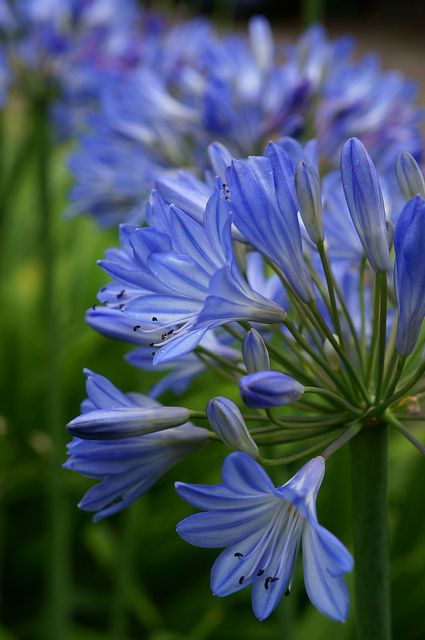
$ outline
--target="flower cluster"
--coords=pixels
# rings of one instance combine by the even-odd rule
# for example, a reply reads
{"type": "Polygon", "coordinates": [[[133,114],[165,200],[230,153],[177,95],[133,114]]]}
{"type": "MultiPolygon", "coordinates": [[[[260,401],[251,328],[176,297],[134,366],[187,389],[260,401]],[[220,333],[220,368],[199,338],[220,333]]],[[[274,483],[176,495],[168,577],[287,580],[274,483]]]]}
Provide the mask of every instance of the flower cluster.
{"type": "Polygon", "coordinates": [[[48,95],[53,102],[52,113],[59,134],[63,136],[80,129],[87,116],[97,104],[102,87],[114,78],[121,77],[151,53],[151,41],[156,43],[163,26],[158,18],[144,11],[132,0],[122,3],[117,0],[19,0],[14,3],[1,2],[0,23],[1,58],[6,61],[10,83],[23,95],[33,100],[48,95]]]}
{"type": "MultiPolygon", "coordinates": [[[[312,602],[323,614],[343,622],[348,614],[348,593],[343,577],[352,567],[351,555],[335,537],[318,524],[314,502],[324,474],[326,459],[363,430],[393,425],[424,453],[424,448],[403,424],[412,394],[424,393],[417,385],[424,375],[422,322],[425,316],[425,272],[421,258],[425,237],[424,179],[418,164],[407,151],[393,161],[394,182],[388,187],[386,172],[378,171],[364,145],[355,137],[344,142],[339,171],[321,175],[314,140],[303,146],[294,139],[267,144],[264,154],[236,160],[219,142],[209,146],[211,173],[205,183],[185,172],[159,180],[146,208],[147,227],[125,224],[120,227],[120,248],[109,249],[100,265],[112,279],[98,292],[101,304],[87,312],[88,323],[103,334],[139,346],[127,359],[140,368],[171,370],[152,394],[158,396],[166,389],[185,391],[193,377],[208,368],[233,381],[241,402],[225,396],[212,397],[204,410],[160,405],[150,398],[122,394],[105,379],[89,373],[88,396],[82,414],[67,426],[76,439],[70,444],[68,466],[102,481],[84,497],[81,507],[96,511],[98,519],[133,502],[179,459],[208,441],[235,450],[224,460],[222,485],[176,485],[177,493],[204,512],[190,516],[177,525],[179,536],[200,547],[225,547],[212,569],[211,586],[214,594],[224,596],[251,585],[253,611],[260,620],[268,617],[291,586],[300,545],[303,553],[305,587],[312,602]],[[306,463],[287,483],[276,488],[260,465],[287,464],[315,453],[320,454],[306,463]],[[287,449],[285,457],[268,459],[265,454],[275,444],[287,449]]],[[[257,52],[259,64],[267,64],[266,48],[257,52]]]]}
{"type": "Polygon", "coordinates": [[[269,24],[263,17],[251,19],[248,36],[226,35],[219,37],[207,23],[194,21],[175,26],[150,43],[150,50],[126,76],[106,84],[100,95],[100,106],[69,162],[76,183],[70,194],[70,213],[89,213],[103,226],[143,220],[144,207],[154,179],[173,178],[182,166],[198,177],[216,175],[204,151],[211,141],[222,142],[235,157],[261,152],[269,139],[278,140],[283,146],[295,144],[287,136],[302,140],[316,138],[316,161],[328,169],[336,169],[343,140],[354,135],[364,142],[394,191],[393,165],[399,151],[408,151],[419,161],[422,156],[421,112],[415,107],[415,87],[398,73],[381,71],[377,58],[369,55],[357,62],[353,56],[353,43],[347,38],[328,42],[321,27],[310,28],[294,46],[286,46],[274,41],[269,24]]]}

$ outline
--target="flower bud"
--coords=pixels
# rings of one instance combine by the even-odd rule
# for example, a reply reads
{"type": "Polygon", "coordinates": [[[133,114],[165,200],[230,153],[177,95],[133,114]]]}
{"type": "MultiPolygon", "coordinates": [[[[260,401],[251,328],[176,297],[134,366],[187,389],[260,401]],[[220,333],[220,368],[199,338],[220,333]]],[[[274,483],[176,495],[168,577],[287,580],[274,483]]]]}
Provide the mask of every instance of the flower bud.
{"type": "Polygon", "coordinates": [[[409,200],[418,194],[425,198],[425,182],[421,171],[416,161],[412,155],[406,151],[399,154],[396,166],[396,176],[401,190],[406,200],[409,200]]]}
{"type": "Polygon", "coordinates": [[[213,430],[224,443],[232,449],[245,452],[255,459],[259,454],[258,447],[249,432],[239,408],[229,399],[224,397],[217,397],[208,402],[207,407],[207,415],[210,426],[213,430]]]}
{"type": "Polygon", "coordinates": [[[242,377],[239,382],[241,396],[243,401],[247,406],[255,408],[264,408],[285,405],[297,401],[302,395],[304,391],[304,387],[294,379],[282,373],[274,371],[261,371],[242,377]]]}
{"type": "Polygon", "coordinates": [[[259,332],[255,329],[251,329],[246,334],[243,340],[242,347],[243,356],[246,367],[249,374],[254,373],[257,371],[266,371],[270,369],[270,363],[268,351],[265,343],[259,332]]]}
{"type": "Polygon", "coordinates": [[[303,161],[298,163],[295,174],[295,185],[299,210],[308,234],[311,240],[316,244],[324,240],[324,235],[322,219],[322,209],[320,185],[319,177],[313,166],[303,161]]]}
{"type": "Polygon", "coordinates": [[[391,264],[386,225],[386,219],[383,198],[375,167],[364,146],[357,138],[351,138],[344,145],[341,156],[341,175],[345,197],[352,220],[366,255],[373,269],[377,272],[384,272],[390,270],[391,264]]]}
{"type": "Polygon", "coordinates": [[[127,438],[155,432],[181,425],[189,421],[191,413],[189,409],[178,407],[129,407],[99,409],[84,413],[68,423],[67,428],[72,434],[80,438],[97,440],[127,438]]]}
{"type": "Polygon", "coordinates": [[[396,225],[394,235],[395,260],[394,277],[394,283],[399,315],[396,338],[396,348],[398,353],[403,356],[408,356],[414,349],[425,314],[425,271],[423,257],[425,242],[425,200],[417,194],[403,208],[396,225]]]}

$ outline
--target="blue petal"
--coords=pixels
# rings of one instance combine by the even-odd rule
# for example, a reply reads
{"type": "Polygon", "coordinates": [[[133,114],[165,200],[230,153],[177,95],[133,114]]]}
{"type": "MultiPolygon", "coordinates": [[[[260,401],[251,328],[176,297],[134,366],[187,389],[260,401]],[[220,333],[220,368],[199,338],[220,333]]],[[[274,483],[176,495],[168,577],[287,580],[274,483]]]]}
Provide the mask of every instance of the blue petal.
{"type": "Polygon", "coordinates": [[[337,621],[344,622],[348,616],[349,606],[349,592],[343,578],[339,577],[333,577],[329,571],[329,555],[327,551],[323,549],[321,542],[316,531],[312,526],[306,525],[303,534],[302,544],[303,551],[304,580],[307,593],[314,606],[322,613],[332,619],[337,621]]]}

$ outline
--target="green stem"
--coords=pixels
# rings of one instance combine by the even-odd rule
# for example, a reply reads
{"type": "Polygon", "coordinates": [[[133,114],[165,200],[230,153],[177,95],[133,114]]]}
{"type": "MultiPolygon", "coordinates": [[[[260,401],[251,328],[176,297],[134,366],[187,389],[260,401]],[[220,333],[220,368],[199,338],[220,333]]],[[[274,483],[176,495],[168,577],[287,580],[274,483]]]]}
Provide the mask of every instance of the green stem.
{"type": "Polygon", "coordinates": [[[425,446],[420,442],[417,439],[395,416],[392,415],[390,411],[386,411],[385,416],[386,420],[393,426],[413,444],[421,454],[425,456],[425,446]]]}
{"type": "Polygon", "coordinates": [[[348,401],[329,390],[316,387],[305,387],[304,393],[310,393],[324,396],[329,398],[333,400],[335,404],[337,404],[342,407],[346,409],[355,415],[360,415],[364,412],[350,404],[348,401]]]}
{"type": "Polygon", "coordinates": [[[370,399],[367,391],[363,383],[356,372],[347,355],[342,349],[327,326],[320,313],[315,303],[313,303],[310,307],[318,322],[322,327],[329,341],[344,364],[350,375],[350,381],[354,383],[359,390],[364,399],[367,404],[370,404],[370,399]]]}
{"type": "Polygon", "coordinates": [[[386,339],[387,306],[387,276],[386,272],[377,274],[377,284],[380,290],[379,328],[378,343],[378,353],[376,373],[376,390],[375,403],[379,402],[383,385],[385,359],[386,339]]]}
{"type": "Polygon", "coordinates": [[[389,579],[387,506],[388,427],[383,422],[363,429],[351,442],[351,465],[353,508],[353,529],[355,560],[355,583],[357,630],[359,640],[391,640],[390,598],[389,579]]]}
{"type": "Polygon", "coordinates": [[[390,398],[392,395],[399,381],[403,371],[407,358],[404,356],[398,356],[397,363],[395,369],[394,374],[389,384],[385,394],[385,399],[390,398]]]}
{"type": "Polygon", "coordinates": [[[69,602],[68,591],[69,567],[68,530],[66,501],[64,497],[63,479],[61,467],[64,453],[64,433],[60,399],[60,372],[58,331],[54,296],[55,262],[53,219],[50,188],[50,151],[50,137],[47,100],[39,99],[34,106],[34,129],[39,211],[40,219],[40,244],[42,248],[43,280],[42,309],[45,332],[46,387],[46,424],[52,445],[52,450],[47,490],[49,504],[50,536],[49,561],[49,599],[48,603],[49,623],[49,636],[55,640],[63,640],[68,637],[68,612],[69,602]]]}
{"type": "Polygon", "coordinates": [[[373,323],[373,327],[371,340],[368,361],[367,360],[366,381],[366,386],[369,387],[370,382],[374,366],[375,358],[375,354],[377,343],[377,339],[379,328],[379,320],[380,298],[380,289],[376,280],[375,284],[374,301],[373,323]]]}
{"type": "Polygon", "coordinates": [[[418,369],[415,374],[413,374],[402,388],[398,392],[391,396],[387,398],[374,407],[372,407],[365,415],[366,418],[369,414],[377,415],[383,412],[389,405],[393,405],[400,399],[407,395],[410,390],[416,385],[425,373],[425,363],[423,363],[418,369]]]}
{"type": "Polygon", "coordinates": [[[331,311],[334,324],[339,340],[340,345],[344,350],[345,346],[345,343],[336,302],[335,292],[333,283],[333,279],[331,270],[324,246],[324,241],[317,243],[317,247],[323,268],[327,285],[329,296],[331,311]]]}

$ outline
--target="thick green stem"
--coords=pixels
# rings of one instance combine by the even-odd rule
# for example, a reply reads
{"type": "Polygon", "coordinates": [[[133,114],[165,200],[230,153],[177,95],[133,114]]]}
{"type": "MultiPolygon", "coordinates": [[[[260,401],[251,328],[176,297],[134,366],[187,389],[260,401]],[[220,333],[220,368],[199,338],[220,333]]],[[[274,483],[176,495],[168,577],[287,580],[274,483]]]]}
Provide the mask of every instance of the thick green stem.
{"type": "Polygon", "coordinates": [[[60,399],[60,374],[58,329],[54,296],[55,264],[54,234],[50,187],[50,137],[47,100],[39,99],[34,108],[34,130],[36,154],[36,173],[40,222],[40,241],[42,249],[43,279],[42,306],[45,346],[45,411],[46,427],[50,436],[52,449],[47,490],[50,532],[48,613],[49,617],[49,637],[59,640],[63,640],[68,637],[68,561],[69,557],[68,538],[67,509],[63,494],[62,465],[64,453],[64,433],[60,399]]]}
{"type": "Polygon", "coordinates": [[[355,585],[357,630],[358,640],[391,640],[391,631],[388,544],[387,503],[388,427],[383,422],[363,429],[351,442],[351,464],[353,507],[353,529],[355,560],[355,585]]]}

